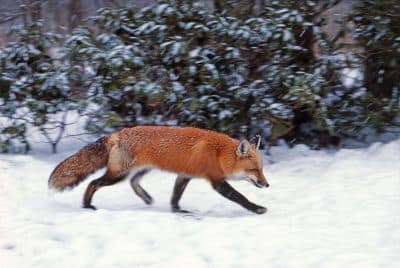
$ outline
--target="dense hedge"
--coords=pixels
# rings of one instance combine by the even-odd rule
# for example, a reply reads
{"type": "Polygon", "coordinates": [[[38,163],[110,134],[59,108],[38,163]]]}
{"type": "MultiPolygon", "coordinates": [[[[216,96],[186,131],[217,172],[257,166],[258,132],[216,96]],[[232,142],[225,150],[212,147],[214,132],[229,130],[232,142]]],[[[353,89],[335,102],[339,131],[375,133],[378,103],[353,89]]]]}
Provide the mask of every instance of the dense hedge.
{"type": "MultiPolygon", "coordinates": [[[[314,1],[293,1],[273,1],[256,15],[235,17],[225,12],[213,12],[201,2],[183,1],[163,1],[140,10],[130,7],[100,9],[88,24],[77,28],[62,40],[63,58],[54,61],[48,54],[49,48],[60,43],[60,36],[43,32],[40,23],[18,30],[18,41],[9,43],[0,53],[0,98],[2,115],[12,119],[4,122],[0,142],[3,151],[11,150],[12,143],[18,140],[27,146],[25,135],[26,124],[37,126],[53,145],[58,139],[50,138],[47,129],[64,128],[66,123],[53,115],[75,110],[88,116],[87,129],[97,134],[108,133],[125,126],[140,124],[158,124],[189,125],[218,130],[236,137],[249,137],[257,133],[263,135],[265,141],[273,141],[281,137],[292,143],[303,142],[317,147],[337,143],[342,137],[363,138],[358,135],[367,128],[383,131],[395,121],[399,111],[398,76],[385,76],[392,84],[384,82],[382,91],[389,91],[383,101],[375,86],[356,83],[343,85],[343,69],[348,67],[379,74],[382,70],[370,67],[371,61],[364,69],[361,55],[339,53],[338,39],[328,37],[323,30],[324,22],[321,7],[314,1]],[[20,117],[25,110],[30,117],[20,117]]],[[[356,15],[349,20],[355,20],[357,38],[369,37],[365,20],[356,15]]],[[[366,54],[374,39],[365,45],[366,54]]],[[[354,9],[356,13],[363,9],[361,4],[354,9]]],[[[397,39],[389,39],[386,44],[395,43],[397,39]]],[[[389,23],[379,27],[396,27],[389,23]]],[[[395,52],[398,60],[398,47],[395,52]]]]}

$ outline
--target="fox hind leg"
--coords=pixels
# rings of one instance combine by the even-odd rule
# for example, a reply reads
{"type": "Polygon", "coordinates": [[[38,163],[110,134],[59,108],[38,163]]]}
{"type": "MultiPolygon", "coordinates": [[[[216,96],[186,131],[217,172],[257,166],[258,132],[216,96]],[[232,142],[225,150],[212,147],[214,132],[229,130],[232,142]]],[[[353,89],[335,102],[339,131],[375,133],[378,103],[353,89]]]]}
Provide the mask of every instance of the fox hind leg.
{"type": "Polygon", "coordinates": [[[171,208],[173,212],[183,213],[187,213],[190,211],[180,209],[179,202],[184,191],[191,178],[185,175],[178,175],[175,182],[173,192],[171,199],[171,208]]]}
{"type": "Polygon", "coordinates": [[[92,198],[95,192],[102,187],[107,186],[113,185],[121,181],[127,177],[133,158],[131,154],[125,145],[121,143],[116,143],[118,144],[113,145],[109,153],[106,173],[101,177],[97,179],[92,181],[88,186],[84,195],[83,206],[84,208],[88,208],[95,209],[95,207],[91,205],[92,198]]]}
{"type": "Polygon", "coordinates": [[[97,209],[92,205],[91,204],[92,198],[95,192],[99,189],[105,186],[109,186],[117,183],[123,180],[126,176],[126,174],[125,174],[121,176],[112,176],[110,173],[106,172],[106,174],[99,178],[92,181],[88,186],[84,195],[83,204],[83,208],[97,209]]]}
{"type": "Polygon", "coordinates": [[[153,199],[142,187],[139,183],[141,178],[151,170],[149,169],[143,169],[139,171],[130,179],[130,184],[133,190],[145,203],[149,205],[153,203],[153,199]]]}

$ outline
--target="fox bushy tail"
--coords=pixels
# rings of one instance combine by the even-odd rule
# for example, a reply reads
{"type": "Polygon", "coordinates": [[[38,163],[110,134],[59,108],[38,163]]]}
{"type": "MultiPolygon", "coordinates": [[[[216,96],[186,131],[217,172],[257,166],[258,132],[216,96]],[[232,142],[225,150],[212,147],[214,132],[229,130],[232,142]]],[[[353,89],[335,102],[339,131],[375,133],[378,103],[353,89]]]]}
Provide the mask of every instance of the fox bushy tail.
{"type": "Polygon", "coordinates": [[[107,144],[108,137],[102,137],[95,142],[87,145],[81,149],[75,154],[62,161],[54,170],[51,174],[48,183],[49,183],[49,187],[59,191],[62,191],[68,188],[71,188],[77,185],[91,174],[103,167],[107,165],[109,150],[107,144]]]}

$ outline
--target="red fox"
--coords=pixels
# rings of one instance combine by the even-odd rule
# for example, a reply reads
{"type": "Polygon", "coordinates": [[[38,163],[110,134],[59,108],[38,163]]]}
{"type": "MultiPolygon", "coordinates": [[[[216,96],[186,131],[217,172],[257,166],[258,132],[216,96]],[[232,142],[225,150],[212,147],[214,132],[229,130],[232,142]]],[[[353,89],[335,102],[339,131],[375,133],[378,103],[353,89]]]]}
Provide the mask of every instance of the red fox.
{"type": "Polygon", "coordinates": [[[49,179],[49,187],[61,191],[75,186],[97,170],[106,166],[106,171],[104,175],[89,183],[83,198],[83,208],[97,209],[90,203],[94,194],[101,187],[115,184],[130,177],[130,184],[135,193],[147,204],[151,204],[154,200],[139,184],[140,179],[148,172],[154,168],[171,172],[178,174],[175,183],[171,200],[172,212],[188,212],[180,208],[179,201],[187,185],[192,178],[198,177],[207,179],[216,191],[230,200],[257,214],[265,213],[267,209],[251,202],[228,184],[226,180],[239,179],[245,179],[260,188],[269,186],[263,172],[262,159],[258,151],[260,143],[260,137],[255,146],[246,140],[239,141],[221,133],[191,127],[137,126],[130,128],[125,128],[108,136],[102,137],[95,142],[85,146],[75,154],[66,159],[55,168],[49,179]]]}

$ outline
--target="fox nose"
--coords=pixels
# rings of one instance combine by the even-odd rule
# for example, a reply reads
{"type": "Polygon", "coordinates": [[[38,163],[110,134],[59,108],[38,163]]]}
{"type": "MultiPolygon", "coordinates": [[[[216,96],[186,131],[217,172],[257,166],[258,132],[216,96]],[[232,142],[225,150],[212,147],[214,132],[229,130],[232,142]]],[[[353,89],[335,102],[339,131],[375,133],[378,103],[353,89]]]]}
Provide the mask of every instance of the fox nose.
{"type": "Polygon", "coordinates": [[[266,189],[267,188],[270,186],[268,182],[266,182],[265,185],[266,189]]]}

